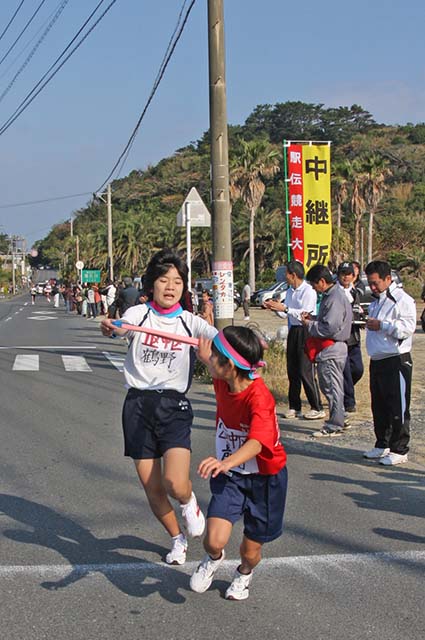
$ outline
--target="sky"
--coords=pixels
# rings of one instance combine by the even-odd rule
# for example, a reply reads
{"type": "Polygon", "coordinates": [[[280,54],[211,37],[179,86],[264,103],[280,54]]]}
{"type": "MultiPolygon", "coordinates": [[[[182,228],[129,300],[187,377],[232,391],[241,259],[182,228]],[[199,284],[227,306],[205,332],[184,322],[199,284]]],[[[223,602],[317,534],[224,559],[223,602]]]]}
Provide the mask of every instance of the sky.
{"type": "MultiPolygon", "coordinates": [[[[25,237],[29,249],[35,241],[46,236],[53,225],[64,221],[90,201],[88,195],[23,206],[14,205],[77,194],[91,194],[101,186],[123,150],[147,101],[184,0],[116,0],[105,16],[47,86],[0,137],[0,233],[25,237]]],[[[293,2],[285,0],[224,0],[225,20],[227,112],[229,124],[242,124],[257,105],[298,100],[333,107],[361,104],[378,121],[389,125],[425,122],[425,4],[423,0],[394,0],[390,3],[368,0],[354,2],[332,0],[293,2]]],[[[181,38],[141,126],[120,177],[158,162],[191,142],[200,139],[209,126],[207,0],[196,0],[181,38]]],[[[63,0],[46,0],[26,32],[0,65],[0,129],[73,38],[100,0],[70,0],[27,63],[27,59],[63,0]]],[[[1,61],[42,0],[25,0],[8,30],[0,39],[1,61]]],[[[0,35],[4,30],[22,0],[0,1],[0,35]]],[[[106,9],[112,0],[104,0],[94,19],[106,9]]]]}

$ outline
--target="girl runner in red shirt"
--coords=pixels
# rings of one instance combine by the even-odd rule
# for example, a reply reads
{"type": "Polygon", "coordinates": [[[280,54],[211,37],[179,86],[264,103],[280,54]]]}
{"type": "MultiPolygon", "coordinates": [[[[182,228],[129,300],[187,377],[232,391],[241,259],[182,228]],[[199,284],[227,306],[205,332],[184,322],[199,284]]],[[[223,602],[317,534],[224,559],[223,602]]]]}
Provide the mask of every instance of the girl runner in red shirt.
{"type": "Polygon", "coordinates": [[[204,339],[200,340],[198,356],[208,367],[213,378],[217,402],[216,425],[216,457],[208,457],[201,461],[197,472],[205,479],[211,475],[210,484],[212,495],[208,509],[206,534],[204,545],[207,554],[192,576],[190,583],[192,590],[202,593],[210,587],[215,573],[225,557],[224,549],[231,535],[233,524],[242,517],[244,521],[244,534],[240,549],[241,562],[225,595],[226,599],[243,600],[248,597],[253,568],[261,561],[261,548],[264,543],[281,536],[287,485],[286,454],[280,440],[274,398],[255,370],[262,365],[263,348],[256,334],[250,328],[229,326],[215,336],[212,343],[204,339]]]}

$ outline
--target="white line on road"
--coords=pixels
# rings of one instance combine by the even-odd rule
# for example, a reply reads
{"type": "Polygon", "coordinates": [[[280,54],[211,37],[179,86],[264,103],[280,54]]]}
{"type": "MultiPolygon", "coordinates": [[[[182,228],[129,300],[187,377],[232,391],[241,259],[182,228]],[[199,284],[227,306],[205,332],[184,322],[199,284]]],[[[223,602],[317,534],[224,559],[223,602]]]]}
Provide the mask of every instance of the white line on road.
{"type": "Polygon", "coordinates": [[[83,356],[63,355],[61,357],[66,371],[77,372],[91,372],[92,370],[83,356]]]}
{"type": "Polygon", "coordinates": [[[21,355],[16,355],[15,360],[13,366],[14,371],[39,371],[39,356],[32,354],[19,354],[21,355]]]}
{"type": "MultiPolygon", "coordinates": [[[[292,567],[304,573],[310,574],[313,568],[321,566],[340,568],[342,564],[355,563],[359,564],[378,563],[403,563],[408,564],[414,562],[425,563],[425,551],[408,551],[404,552],[377,552],[354,554],[331,554],[263,559],[257,569],[256,574],[271,567],[276,568],[292,567]]],[[[65,577],[71,572],[78,574],[97,573],[127,573],[149,571],[150,575],[170,570],[178,570],[187,573],[192,573],[199,563],[198,561],[188,562],[182,567],[171,566],[164,563],[150,563],[141,561],[140,563],[92,564],[83,564],[75,565],[67,564],[45,565],[8,565],[0,566],[0,578],[15,577],[22,575],[65,577]]],[[[223,561],[222,566],[233,570],[238,559],[223,561]]]]}
{"type": "Polygon", "coordinates": [[[123,372],[123,367],[125,359],[125,355],[115,355],[105,351],[102,351],[103,355],[121,372],[123,372]]]}
{"type": "Polygon", "coordinates": [[[37,345],[33,346],[29,345],[23,346],[18,346],[0,346],[0,350],[17,350],[21,349],[32,350],[59,350],[63,351],[70,350],[78,350],[82,352],[89,350],[95,350],[98,348],[95,346],[83,346],[85,347],[77,346],[41,346],[37,345]]]}

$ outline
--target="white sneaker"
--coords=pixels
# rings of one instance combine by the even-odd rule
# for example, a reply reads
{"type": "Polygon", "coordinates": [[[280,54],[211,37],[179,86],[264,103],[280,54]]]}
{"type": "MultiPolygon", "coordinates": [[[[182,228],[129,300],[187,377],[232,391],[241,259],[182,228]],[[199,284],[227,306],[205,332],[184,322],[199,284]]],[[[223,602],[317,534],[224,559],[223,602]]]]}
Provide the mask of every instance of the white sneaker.
{"type": "Polygon", "coordinates": [[[225,598],[231,600],[246,600],[249,596],[249,586],[252,580],[252,573],[246,575],[240,573],[238,569],[235,572],[232,582],[228,588],[225,593],[225,598]]]}
{"type": "Polygon", "coordinates": [[[192,537],[198,537],[203,534],[205,527],[205,518],[197,502],[196,495],[192,492],[190,500],[187,504],[181,505],[182,515],[187,533],[192,537]]]}
{"type": "Polygon", "coordinates": [[[310,420],[321,419],[325,418],[325,414],[326,415],[324,410],[317,410],[311,409],[306,413],[303,415],[304,419],[310,420]]]}
{"type": "Polygon", "coordinates": [[[214,560],[207,554],[197,568],[191,577],[190,582],[190,586],[192,590],[198,593],[204,593],[211,585],[215,573],[225,557],[225,553],[223,549],[220,559],[214,560]]]}
{"type": "Polygon", "coordinates": [[[370,450],[363,453],[363,457],[364,457],[371,460],[383,458],[389,454],[391,449],[387,448],[377,448],[375,447],[370,450]]]}
{"type": "Polygon", "coordinates": [[[244,319],[244,321],[249,321],[250,320],[250,316],[245,316],[244,319]]]}
{"type": "Polygon", "coordinates": [[[283,417],[287,419],[296,418],[294,417],[302,418],[302,413],[301,411],[297,411],[293,409],[288,409],[283,413],[283,417]]]}
{"type": "Polygon", "coordinates": [[[380,464],[389,466],[392,465],[396,465],[404,463],[408,461],[408,455],[406,454],[398,454],[394,452],[390,452],[389,454],[384,457],[382,457],[379,461],[380,464]]]}
{"type": "Polygon", "coordinates": [[[185,563],[186,559],[186,555],[188,544],[186,537],[182,533],[177,536],[172,538],[172,547],[170,551],[165,558],[166,563],[174,565],[181,565],[185,563]]]}
{"type": "Polygon", "coordinates": [[[342,429],[332,429],[325,424],[322,428],[321,430],[311,433],[312,437],[317,438],[329,437],[333,437],[341,435],[342,431],[342,429]]]}

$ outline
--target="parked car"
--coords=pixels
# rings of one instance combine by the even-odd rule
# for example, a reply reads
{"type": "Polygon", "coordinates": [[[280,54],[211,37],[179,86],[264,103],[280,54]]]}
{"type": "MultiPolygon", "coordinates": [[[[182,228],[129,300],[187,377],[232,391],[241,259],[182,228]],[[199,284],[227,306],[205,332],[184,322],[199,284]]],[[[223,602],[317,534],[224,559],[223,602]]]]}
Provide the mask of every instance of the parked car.
{"type": "Polygon", "coordinates": [[[268,288],[255,291],[251,296],[251,305],[261,307],[266,300],[274,299],[283,302],[285,299],[287,290],[289,286],[287,282],[276,282],[268,288]]]}
{"type": "MultiPolygon", "coordinates": [[[[200,298],[203,290],[207,290],[210,296],[213,297],[213,280],[206,278],[200,278],[195,281],[194,289],[199,298],[200,298]]],[[[233,295],[234,293],[234,310],[236,311],[241,305],[241,296],[239,292],[234,288],[233,295]]]]}
{"type": "Polygon", "coordinates": [[[44,293],[44,288],[46,283],[44,282],[42,283],[37,283],[36,286],[36,290],[37,294],[41,294],[40,295],[44,293]]]}

